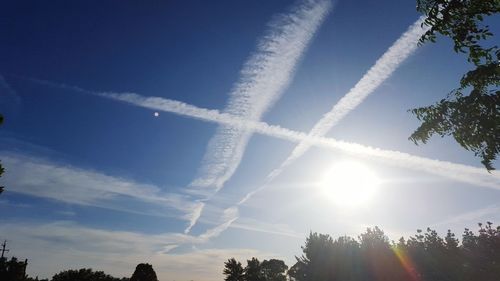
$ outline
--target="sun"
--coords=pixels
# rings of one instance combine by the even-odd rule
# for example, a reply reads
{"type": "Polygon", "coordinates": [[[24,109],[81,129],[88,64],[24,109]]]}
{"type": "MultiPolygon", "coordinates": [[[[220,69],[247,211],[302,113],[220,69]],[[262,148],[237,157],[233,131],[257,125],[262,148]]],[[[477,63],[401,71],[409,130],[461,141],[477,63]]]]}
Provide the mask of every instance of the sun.
{"type": "Polygon", "coordinates": [[[369,202],[369,201],[377,191],[380,181],[376,174],[369,168],[361,163],[352,161],[338,162],[334,165],[326,172],[320,185],[326,196],[338,206],[347,207],[358,207],[369,202]]]}

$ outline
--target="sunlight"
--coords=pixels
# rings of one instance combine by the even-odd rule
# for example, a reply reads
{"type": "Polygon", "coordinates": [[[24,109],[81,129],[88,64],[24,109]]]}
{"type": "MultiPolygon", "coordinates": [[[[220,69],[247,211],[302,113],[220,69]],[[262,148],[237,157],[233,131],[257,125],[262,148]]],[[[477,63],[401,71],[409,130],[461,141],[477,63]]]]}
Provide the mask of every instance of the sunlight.
{"type": "Polygon", "coordinates": [[[356,207],[366,203],[371,199],[377,190],[380,181],[376,174],[370,169],[361,163],[352,161],[342,162],[336,164],[326,172],[321,183],[321,187],[328,198],[337,205],[345,207],[356,207]]]}

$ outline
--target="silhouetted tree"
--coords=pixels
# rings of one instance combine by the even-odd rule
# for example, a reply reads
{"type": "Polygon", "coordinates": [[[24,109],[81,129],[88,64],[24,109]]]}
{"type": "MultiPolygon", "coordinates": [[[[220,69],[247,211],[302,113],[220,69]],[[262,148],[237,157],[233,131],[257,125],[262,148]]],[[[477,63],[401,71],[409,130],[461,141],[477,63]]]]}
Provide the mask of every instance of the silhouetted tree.
{"type": "Polygon", "coordinates": [[[224,263],[225,266],[223,272],[226,281],[243,281],[244,279],[244,270],[241,263],[237,261],[233,258],[229,259],[228,260],[228,261],[224,263]]]}
{"type": "Polygon", "coordinates": [[[333,250],[334,246],[332,238],[328,235],[315,233],[310,233],[309,237],[306,240],[306,244],[302,247],[303,255],[297,259],[297,263],[293,266],[289,272],[290,277],[298,281],[317,281],[330,280],[330,268],[329,266],[332,259],[333,250]]]}
{"type": "Polygon", "coordinates": [[[492,162],[500,152],[500,92],[498,88],[500,84],[500,51],[496,45],[488,47],[484,46],[484,42],[491,43],[488,39],[493,36],[488,26],[482,24],[483,18],[500,12],[500,1],[496,0],[417,0],[417,10],[427,16],[424,24],[431,28],[420,38],[420,43],[435,42],[438,34],[450,37],[454,43],[454,51],[468,54],[468,61],[474,64],[474,69],[466,73],[460,80],[460,87],[454,90],[443,99],[434,105],[410,110],[422,123],[409,138],[416,143],[426,143],[432,135],[436,134],[442,136],[451,135],[462,147],[475,153],[475,155],[481,157],[483,165],[489,170],[493,169],[492,162]],[[471,91],[467,96],[466,91],[471,91]]]}
{"type": "Polygon", "coordinates": [[[48,279],[39,279],[38,277],[32,278],[33,277],[29,277],[25,280],[28,281],[48,281],[48,279]]]}
{"type": "Polygon", "coordinates": [[[244,270],[244,280],[247,281],[264,281],[263,273],[262,272],[261,268],[261,264],[259,260],[257,258],[253,257],[251,260],[247,260],[247,265],[244,270]]]}
{"type": "Polygon", "coordinates": [[[89,268],[83,268],[78,270],[66,270],[61,272],[57,274],[52,277],[51,281],[123,281],[128,280],[125,278],[120,279],[106,274],[102,271],[94,271],[89,268]]]}
{"type": "Polygon", "coordinates": [[[27,277],[26,274],[27,260],[23,261],[18,261],[17,258],[13,257],[9,260],[3,256],[0,260],[0,280],[19,281],[25,281],[27,277]]]}
{"type": "Polygon", "coordinates": [[[268,260],[264,260],[261,264],[261,270],[263,278],[263,280],[268,281],[286,281],[286,272],[288,268],[288,267],[284,262],[284,261],[276,259],[272,259],[268,260]]]}
{"type": "Polygon", "coordinates": [[[479,235],[476,236],[472,231],[466,229],[463,235],[462,246],[464,269],[463,275],[467,277],[476,280],[497,280],[500,275],[500,226],[495,229],[491,222],[487,222],[486,227],[479,223],[479,235]]]}
{"type": "Polygon", "coordinates": [[[130,281],[158,281],[157,276],[152,266],[152,265],[146,263],[142,263],[137,265],[135,270],[131,278],[130,277],[130,281]]]}
{"type": "Polygon", "coordinates": [[[422,280],[429,281],[469,281],[473,280],[490,281],[498,281],[500,274],[500,227],[495,228],[489,222],[484,226],[480,223],[478,235],[466,228],[461,245],[450,230],[443,239],[436,231],[429,228],[424,232],[418,229],[416,235],[407,239],[402,238],[396,243],[390,243],[382,230],[377,227],[368,229],[355,240],[349,237],[341,237],[335,240],[328,235],[311,233],[302,248],[303,254],[287,273],[293,281],[339,280],[362,281],[366,280],[375,281],[379,280],[414,281],[422,280]]]}

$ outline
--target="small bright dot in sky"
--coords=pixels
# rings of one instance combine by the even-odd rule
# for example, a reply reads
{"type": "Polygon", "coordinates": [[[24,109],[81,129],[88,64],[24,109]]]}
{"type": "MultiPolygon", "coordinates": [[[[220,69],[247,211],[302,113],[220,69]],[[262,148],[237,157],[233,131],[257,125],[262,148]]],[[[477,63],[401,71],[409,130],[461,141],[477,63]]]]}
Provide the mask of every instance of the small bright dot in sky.
{"type": "Polygon", "coordinates": [[[323,179],[321,186],[327,197],[333,201],[336,205],[344,207],[355,207],[367,203],[372,198],[378,187],[380,180],[374,172],[366,166],[358,162],[349,161],[335,164],[332,168],[328,170],[323,179]]]}
{"type": "Polygon", "coordinates": [[[154,112],[154,116],[157,117],[159,116],[159,113],[158,112],[154,112]]]}

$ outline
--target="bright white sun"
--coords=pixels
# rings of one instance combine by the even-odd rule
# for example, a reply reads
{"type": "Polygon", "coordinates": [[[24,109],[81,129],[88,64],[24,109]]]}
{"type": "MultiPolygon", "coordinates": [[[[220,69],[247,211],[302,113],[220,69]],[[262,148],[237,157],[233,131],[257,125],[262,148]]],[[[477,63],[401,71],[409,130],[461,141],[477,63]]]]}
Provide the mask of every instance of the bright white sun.
{"type": "Polygon", "coordinates": [[[376,174],[370,169],[364,165],[358,162],[349,161],[335,164],[332,168],[327,171],[321,183],[322,188],[327,197],[340,206],[347,207],[356,207],[367,203],[372,198],[378,187],[380,181],[376,174]]]}

